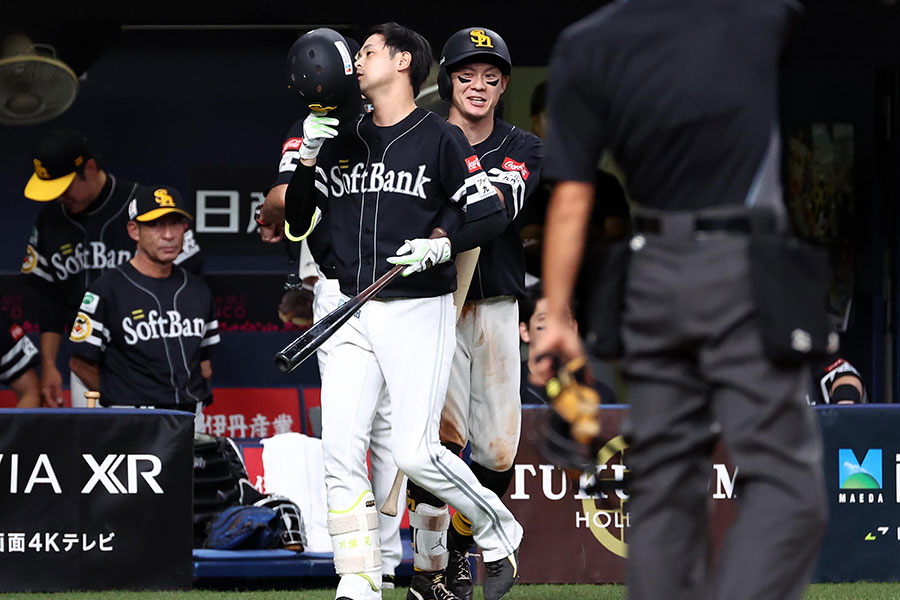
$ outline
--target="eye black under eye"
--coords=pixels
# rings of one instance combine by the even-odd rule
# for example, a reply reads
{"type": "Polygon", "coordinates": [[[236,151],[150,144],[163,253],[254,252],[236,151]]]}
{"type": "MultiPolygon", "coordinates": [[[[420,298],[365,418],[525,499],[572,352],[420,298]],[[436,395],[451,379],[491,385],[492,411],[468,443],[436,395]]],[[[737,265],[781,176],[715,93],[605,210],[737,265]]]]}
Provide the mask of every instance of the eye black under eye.
{"type": "Polygon", "coordinates": [[[492,86],[496,87],[499,83],[499,79],[494,79],[492,80],[487,80],[485,83],[492,86]]]}
{"type": "Polygon", "coordinates": [[[471,78],[467,78],[462,76],[463,75],[458,75],[457,78],[460,83],[465,84],[466,84],[471,82],[471,78]]]}

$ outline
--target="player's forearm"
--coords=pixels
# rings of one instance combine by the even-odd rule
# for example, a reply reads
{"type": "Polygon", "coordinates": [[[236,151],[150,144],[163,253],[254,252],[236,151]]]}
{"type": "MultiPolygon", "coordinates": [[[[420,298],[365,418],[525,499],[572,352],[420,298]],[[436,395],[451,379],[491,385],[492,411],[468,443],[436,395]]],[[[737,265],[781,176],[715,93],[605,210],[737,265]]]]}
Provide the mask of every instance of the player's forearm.
{"type": "Polygon", "coordinates": [[[547,301],[547,309],[549,314],[558,316],[567,314],[568,308],[571,304],[573,292],[582,258],[587,228],[593,203],[594,185],[589,183],[569,181],[557,184],[551,197],[546,219],[542,273],[543,288],[547,301]]]}
{"type": "Polygon", "coordinates": [[[452,251],[455,255],[482,245],[499,236],[506,228],[510,222],[506,211],[500,210],[475,221],[467,222],[462,229],[450,236],[452,251]]]}
{"type": "Polygon", "coordinates": [[[16,408],[37,408],[41,406],[40,387],[39,379],[34,369],[29,369],[10,383],[10,387],[15,394],[17,399],[16,408]]]}
{"type": "Polygon", "coordinates": [[[76,374],[79,378],[89,390],[99,391],[100,387],[99,367],[93,363],[73,355],[70,361],[70,368],[72,372],[76,374]]]}
{"type": "Polygon", "coordinates": [[[268,224],[277,224],[284,221],[285,207],[285,192],[288,186],[287,184],[280,184],[272,187],[266,196],[260,210],[260,220],[268,224]]]}
{"type": "Polygon", "coordinates": [[[56,368],[56,361],[59,351],[61,345],[62,337],[60,333],[53,331],[45,331],[40,334],[41,356],[41,360],[43,368],[51,367],[56,368]]]}

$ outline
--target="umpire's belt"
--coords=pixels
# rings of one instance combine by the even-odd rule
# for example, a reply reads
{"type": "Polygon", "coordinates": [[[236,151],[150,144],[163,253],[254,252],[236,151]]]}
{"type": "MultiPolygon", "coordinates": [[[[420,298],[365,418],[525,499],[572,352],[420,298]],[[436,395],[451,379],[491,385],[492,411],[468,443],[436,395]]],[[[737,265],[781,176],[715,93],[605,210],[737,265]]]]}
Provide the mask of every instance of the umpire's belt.
{"type": "Polygon", "coordinates": [[[668,237],[702,237],[706,234],[727,233],[737,233],[741,234],[773,232],[775,228],[775,219],[769,212],[741,210],[739,211],[680,212],[662,213],[657,211],[651,212],[638,212],[634,218],[634,228],[637,233],[657,235],[668,237]]]}

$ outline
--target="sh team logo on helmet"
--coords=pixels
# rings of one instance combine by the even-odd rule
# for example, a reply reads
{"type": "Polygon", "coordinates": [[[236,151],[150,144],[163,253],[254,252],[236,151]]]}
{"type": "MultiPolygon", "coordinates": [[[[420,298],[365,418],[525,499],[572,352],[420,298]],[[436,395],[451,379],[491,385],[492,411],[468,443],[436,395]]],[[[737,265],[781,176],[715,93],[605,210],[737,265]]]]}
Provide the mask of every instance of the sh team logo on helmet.
{"type": "Polygon", "coordinates": [[[475,46],[479,48],[492,48],[494,47],[490,36],[486,34],[485,29],[475,29],[470,32],[470,39],[475,46]]]}
{"type": "Polygon", "coordinates": [[[838,504],[866,504],[883,503],[883,449],[867,449],[860,462],[853,449],[842,448],[838,450],[839,486],[838,504]]]}

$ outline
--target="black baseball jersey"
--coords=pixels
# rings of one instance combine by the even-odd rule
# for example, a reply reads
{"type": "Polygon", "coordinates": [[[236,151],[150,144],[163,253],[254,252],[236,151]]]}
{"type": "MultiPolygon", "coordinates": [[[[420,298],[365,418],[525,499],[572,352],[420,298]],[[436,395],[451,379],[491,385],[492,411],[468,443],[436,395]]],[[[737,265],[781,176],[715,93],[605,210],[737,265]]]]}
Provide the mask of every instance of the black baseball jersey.
{"type": "Polygon", "coordinates": [[[538,137],[499,119],[495,119],[493,131],[488,138],[473,147],[491,183],[502,191],[508,214],[513,222],[500,235],[482,246],[467,298],[473,300],[499,296],[524,294],[524,255],[516,219],[522,212],[527,200],[538,186],[543,158],[543,145],[538,137]]]}
{"type": "Polygon", "coordinates": [[[99,364],[101,403],[107,405],[185,407],[192,410],[195,403],[209,400],[211,393],[208,382],[201,375],[200,362],[210,357],[212,347],[219,342],[218,327],[214,297],[205,282],[177,266],[168,278],[154,278],[143,275],[127,262],[101,276],[83,296],[69,339],[74,342],[73,354],[99,364]]]}
{"type": "MultiPolygon", "coordinates": [[[[299,149],[302,143],[303,129],[303,120],[298,120],[291,127],[283,144],[281,160],[279,166],[279,171],[274,185],[290,183],[291,177],[300,159],[299,149]]],[[[322,219],[306,239],[310,252],[323,273],[327,275],[333,274],[336,260],[332,246],[328,237],[326,218],[323,212],[322,219]]]]}
{"type": "MultiPolygon", "coordinates": [[[[38,290],[38,295],[42,304],[39,308],[38,321],[42,331],[62,332],[73,320],[85,291],[106,271],[129,260],[135,255],[136,245],[127,232],[126,225],[128,221],[127,205],[140,185],[108,174],[106,184],[96,200],[80,214],[69,214],[59,202],[49,202],[40,211],[30,237],[21,270],[38,290]]],[[[202,261],[192,230],[185,232],[183,251],[176,260],[177,264],[195,272],[199,271],[202,261]]]]}
{"type": "MultiPolygon", "coordinates": [[[[428,238],[434,228],[440,226],[452,234],[459,230],[467,218],[474,220],[504,209],[487,175],[461,130],[435,114],[417,107],[401,122],[388,127],[375,126],[371,114],[363,115],[354,127],[325,142],[317,159],[315,184],[318,204],[330,222],[329,231],[337,260],[338,279],[343,293],[353,297],[393,267],[386,259],[395,255],[406,239],[428,238]]],[[[456,284],[455,263],[449,261],[411,276],[397,279],[380,293],[380,297],[430,297],[452,292],[456,284]]]]}
{"type": "Polygon", "coordinates": [[[694,210],[723,205],[754,205],[761,197],[773,202],[779,195],[766,192],[779,185],[778,64],[793,16],[801,7],[791,0],[768,0],[713,2],[702,0],[674,3],[669,0],[636,0],[612,3],[566,29],[558,40],[552,61],[549,92],[547,160],[544,171],[546,179],[592,182],[600,153],[608,147],[628,177],[630,195],[638,206],[663,210],[694,210]],[[738,18],[722,19],[723,12],[735,14],[738,18]]]}
{"type": "Polygon", "coordinates": [[[29,369],[37,366],[39,362],[39,352],[20,326],[11,322],[5,312],[0,312],[0,382],[7,385],[18,378],[29,369]]]}

